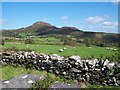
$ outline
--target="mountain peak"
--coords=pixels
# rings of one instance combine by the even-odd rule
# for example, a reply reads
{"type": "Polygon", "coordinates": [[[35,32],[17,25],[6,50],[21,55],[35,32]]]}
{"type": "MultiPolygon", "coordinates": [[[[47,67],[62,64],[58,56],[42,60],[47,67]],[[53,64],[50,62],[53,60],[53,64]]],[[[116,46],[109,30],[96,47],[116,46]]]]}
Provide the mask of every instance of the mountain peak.
{"type": "Polygon", "coordinates": [[[50,24],[45,22],[39,21],[37,23],[36,21],[33,25],[34,28],[36,25],[47,26],[53,26],[50,24]]]}

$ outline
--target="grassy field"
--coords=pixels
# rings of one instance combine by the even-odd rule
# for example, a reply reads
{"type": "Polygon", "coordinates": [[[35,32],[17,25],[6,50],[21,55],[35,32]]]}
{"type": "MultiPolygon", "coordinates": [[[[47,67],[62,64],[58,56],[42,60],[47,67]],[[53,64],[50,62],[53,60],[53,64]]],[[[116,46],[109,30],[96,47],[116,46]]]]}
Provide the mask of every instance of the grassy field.
{"type": "Polygon", "coordinates": [[[6,65],[8,66],[3,66],[0,71],[1,73],[2,71],[2,77],[0,77],[0,80],[5,80],[10,79],[14,77],[24,73],[25,74],[30,74],[31,73],[32,74],[41,75],[45,76],[47,72],[43,71],[40,71],[42,72],[32,69],[26,69],[22,67],[18,67],[16,68],[12,66],[6,65]]]}
{"type": "MultiPolygon", "coordinates": [[[[8,80],[13,78],[22,74],[33,74],[43,76],[47,77],[46,78],[46,79],[42,81],[38,81],[31,87],[34,88],[36,87],[37,88],[47,88],[53,83],[56,81],[68,83],[73,83],[77,81],[70,79],[66,79],[62,77],[56,76],[57,75],[50,73],[45,72],[47,71],[40,71],[33,69],[27,69],[23,67],[15,67],[7,65],[8,66],[2,66],[4,67],[0,68],[0,72],[2,73],[2,77],[0,77],[0,80],[8,80]]],[[[92,90],[94,88],[104,88],[102,89],[108,88],[112,90],[115,89],[115,90],[119,90],[120,87],[105,86],[103,86],[91,85],[86,82],[85,85],[87,85],[88,90],[92,90]]]]}
{"type": "Polygon", "coordinates": [[[68,80],[62,77],[56,76],[55,74],[49,73],[45,71],[42,71],[34,69],[27,69],[23,67],[19,66],[20,67],[15,67],[8,65],[7,66],[3,66],[0,68],[0,72],[2,72],[1,75],[2,73],[2,77],[0,77],[0,80],[8,80],[14,78],[16,76],[18,76],[22,74],[33,74],[47,77],[48,76],[50,77],[48,78],[54,79],[60,81],[62,81],[72,83],[71,81],[73,80],[70,79],[68,80]]]}
{"type": "MultiPolygon", "coordinates": [[[[96,58],[100,58],[101,54],[102,55],[104,59],[106,56],[109,57],[115,54],[118,51],[106,50],[106,47],[102,47],[92,46],[93,47],[79,46],[73,47],[62,45],[59,39],[49,38],[35,38],[35,41],[39,43],[35,44],[22,44],[25,42],[23,41],[9,41],[10,43],[6,43],[6,44],[2,46],[0,44],[0,48],[5,49],[16,49],[14,48],[21,50],[34,50],[36,52],[48,54],[56,54],[67,57],[73,55],[78,55],[82,57],[83,58],[88,58],[94,56],[96,58]],[[68,48],[63,52],[59,52],[59,49],[63,49],[64,48],[68,48]],[[57,45],[49,45],[47,44],[52,44],[53,43],[57,45]],[[11,42],[12,42],[14,43],[12,44],[11,42]]],[[[0,80],[3,80],[10,79],[21,74],[31,74],[42,75],[48,77],[48,80],[44,81],[45,82],[40,82],[40,84],[46,87],[47,85],[48,87],[49,80],[52,81],[50,80],[56,81],[56,80],[58,81],[71,83],[75,81],[70,79],[69,80],[62,77],[57,76],[54,74],[48,73],[45,71],[40,71],[33,69],[27,69],[23,67],[15,67],[7,65],[8,66],[2,66],[4,67],[0,68],[0,72],[2,72],[2,77],[0,77],[0,80]]],[[[91,88],[97,88],[101,86],[99,86],[93,85],[87,86],[91,88]]]]}
{"type": "Polygon", "coordinates": [[[105,56],[109,56],[107,57],[111,56],[117,52],[116,50],[116,52],[111,50],[106,50],[106,47],[98,47],[94,46],[90,48],[91,47],[82,46],[78,46],[74,47],[59,45],[44,45],[32,44],[26,45],[28,44],[5,44],[5,45],[1,47],[4,49],[9,49],[15,47],[17,49],[23,50],[21,49],[30,50],[35,50],[33,51],[42,53],[51,54],[56,54],[67,57],[68,56],[75,55],[79,55],[83,58],[94,56],[94,57],[98,58],[102,55],[104,59],[105,56]],[[63,49],[64,47],[67,48],[64,52],[59,52],[59,49],[63,49]]]}

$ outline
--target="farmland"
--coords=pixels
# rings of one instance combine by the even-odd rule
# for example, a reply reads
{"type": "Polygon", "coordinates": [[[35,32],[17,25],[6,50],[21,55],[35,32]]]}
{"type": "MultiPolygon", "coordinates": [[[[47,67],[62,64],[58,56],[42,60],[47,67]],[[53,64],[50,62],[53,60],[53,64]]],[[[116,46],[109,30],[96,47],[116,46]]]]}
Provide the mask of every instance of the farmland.
{"type": "Polygon", "coordinates": [[[55,53],[59,55],[67,57],[67,56],[76,55],[80,55],[82,58],[89,57],[89,58],[93,56],[97,58],[98,58],[102,55],[104,57],[108,56],[108,57],[113,55],[114,53],[115,55],[115,51],[109,50],[110,51],[106,50],[106,47],[100,47],[92,46],[94,47],[80,46],[75,47],[60,45],[45,45],[29,44],[25,45],[27,44],[5,44],[3,47],[3,49],[10,49],[15,48],[21,50],[34,50],[35,52],[44,53],[51,54],[55,54],[55,53]],[[64,47],[68,48],[63,52],[59,52],[59,49],[65,48],[64,47]]]}
{"type": "MultiPolygon", "coordinates": [[[[90,59],[97,58],[101,59],[99,58],[105,59],[111,57],[115,55],[117,56],[116,53],[118,53],[118,47],[112,46],[107,47],[103,46],[88,45],[88,47],[86,44],[82,43],[78,43],[74,46],[71,42],[71,45],[64,45],[64,43],[61,39],[53,37],[39,37],[35,36],[29,39],[23,38],[7,37],[9,38],[5,39],[4,44],[0,46],[1,47],[3,52],[7,50],[10,51],[22,51],[20,50],[27,51],[35,51],[35,53],[53,54],[57,54],[61,56],[68,57],[68,58],[73,55],[78,55],[82,58],[84,59],[84,58],[89,60],[90,57],[90,59]],[[60,49],[63,49],[66,48],[64,51],[60,52],[60,49]],[[108,48],[113,48],[111,49],[106,49],[108,48]]],[[[37,86],[42,86],[47,87],[49,83],[47,82],[51,82],[52,79],[52,82],[56,81],[60,81],[69,83],[74,82],[74,79],[73,79],[69,77],[69,79],[66,79],[67,75],[64,77],[57,76],[53,73],[51,73],[44,71],[40,70],[36,70],[34,67],[30,69],[20,66],[14,67],[10,65],[5,65],[7,66],[3,66],[1,70],[2,72],[2,77],[0,79],[2,80],[11,79],[15,77],[15,76],[19,76],[21,74],[31,74],[42,75],[48,77],[48,81],[47,78],[45,81],[36,83],[34,83],[39,85],[37,86]]],[[[101,87],[103,86],[92,85],[87,83],[86,86],[92,88],[96,88],[101,87]]],[[[113,86],[106,86],[111,88],[113,86]]],[[[114,60],[118,60],[120,59],[115,59],[114,57],[114,60]]],[[[37,87],[35,86],[34,86],[32,87],[37,87]]],[[[73,37],[72,39],[74,39],[73,37]]]]}

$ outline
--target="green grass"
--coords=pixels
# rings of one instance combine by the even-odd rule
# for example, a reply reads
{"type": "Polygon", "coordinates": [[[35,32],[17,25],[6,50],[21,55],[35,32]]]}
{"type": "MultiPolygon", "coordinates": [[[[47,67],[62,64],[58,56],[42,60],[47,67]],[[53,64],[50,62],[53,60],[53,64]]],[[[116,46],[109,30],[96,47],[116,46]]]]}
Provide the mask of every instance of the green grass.
{"type": "Polygon", "coordinates": [[[92,85],[88,85],[88,90],[94,90],[92,89],[101,90],[120,90],[120,86],[117,87],[113,86],[104,86],[92,85]]]}
{"type": "Polygon", "coordinates": [[[53,54],[55,53],[59,55],[67,57],[68,56],[75,55],[79,55],[83,58],[88,57],[86,58],[93,56],[97,58],[98,58],[102,55],[104,59],[105,56],[109,56],[107,57],[111,56],[117,52],[110,50],[106,50],[106,48],[104,47],[98,47],[94,46],[91,48],[84,46],[76,46],[74,49],[74,47],[59,45],[40,45],[34,44],[30,44],[29,43],[28,48],[26,44],[6,44],[1,48],[6,49],[16,47],[16,49],[20,49],[20,50],[24,49],[29,50],[35,50],[35,52],[37,52],[49,54],[53,54]],[[68,48],[63,52],[59,52],[59,49],[63,49],[64,47],[68,48]]]}
{"type": "Polygon", "coordinates": [[[33,74],[42,76],[49,77],[51,79],[52,79],[65,82],[71,83],[73,81],[70,79],[66,79],[62,77],[59,77],[54,74],[46,72],[47,71],[43,71],[32,69],[27,69],[23,67],[19,66],[20,67],[15,67],[8,65],[7,66],[3,66],[0,68],[0,72],[2,72],[1,75],[2,73],[2,77],[0,77],[0,80],[7,80],[19,75],[24,74],[33,74]]]}
{"type": "MultiPolygon", "coordinates": [[[[0,72],[2,72],[2,77],[0,77],[0,80],[8,80],[13,78],[19,75],[24,74],[33,74],[43,76],[47,77],[46,78],[46,79],[42,81],[36,81],[31,88],[33,89],[36,88],[46,88],[47,89],[50,85],[56,81],[68,83],[72,83],[77,81],[76,80],[68,79],[66,79],[62,77],[56,76],[57,75],[50,73],[45,72],[47,71],[40,71],[33,69],[27,69],[23,67],[15,67],[7,65],[8,66],[4,66],[0,68],[0,72]]],[[[112,90],[115,89],[115,90],[119,90],[120,87],[106,86],[91,85],[87,83],[86,86],[87,84],[87,89],[89,90],[93,90],[95,88],[102,89],[106,89],[104,88],[108,89],[108,88],[112,90]]]]}
{"type": "Polygon", "coordinates": [[[35,82],[31,88],[47,88],[53,83],[56,81],[64,82],[69,83],[73,83],[73,80],[71,79],[66,79],[62,77],[59,77],[54,74],[50,73],[48,73],[45,71],[40,71],[33,69],[27,69],[23,67],[19,66],[21,67],[15,67],[9,65],[5,66],[4,66],[0,68],[0,72],[2,72],[2,77],[0,77],[0,80],[8,80],[13,78],[19,75],[24,74],[33,74],[41,76],[45,76],[47,78],[45,80],[41,81],[36,81],[36,84],[35,82]]]}
{"type": "Polygon", "coordinates": [[[13,78],[14,77],[24,73],[25,74],[30,74],[31,73],[32,74],[41,75],[45,76],[47,72],[45,71],[38,71],[34,69],[26,69],[22,67],[15,67],[7,65],[8,66],[3,66],[0,70],[1,73],[2,71],[2,77],[0,77],[0,80],[4,80],[13,78]]]}
{"type": "MultiPolygon", "coordinates": [[[[62,45],[64,43],[59,40],[61,39],[57,39],[53,37],[43,38],[39,37],[35,37],[32,39],[36,42],[33,43],[38,44],[45,45],[43,44],[50,45],[62,45]]],[[[17,40],[13,38],[9,40],[5,40],[6,43],[25,43],[25,39],[23,38],[20,39],[22,40],[17,40]]]]}

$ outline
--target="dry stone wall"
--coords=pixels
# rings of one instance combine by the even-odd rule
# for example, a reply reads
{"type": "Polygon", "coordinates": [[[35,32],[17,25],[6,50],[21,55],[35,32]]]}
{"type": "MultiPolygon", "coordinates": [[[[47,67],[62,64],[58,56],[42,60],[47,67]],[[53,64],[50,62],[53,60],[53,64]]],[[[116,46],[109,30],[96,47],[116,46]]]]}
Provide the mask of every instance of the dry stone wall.
{"type": "Polygon", "coordinates": [[[0,60],[0,64],[3,65],[11,65],[16,67],[18,66],[22,66],[26,68],[34,68],[38,70],[44,70],[48,72],[53,73],[60,76],[67,78],[68,77],[72,77],[70,78],[75,79],[79,82],[83,82],[86,81],[90,83],[91,84],[103,85],[108,86],[106,85],[115,86],[120,86],[120,62],[111,62],[107,59],[103,60],[104,59],[97,60],[99,59],[81,59],[81,57],[80,56],[76,56],[74,55],[70,57],[66,58],[60,56],[56,54],[48,55],[49,54],[38,53],[33,52],[35,51],[30,52],[21,51],[17,52],[4,52],[0,54],[0,56],[3,58],[0,60]]]}

